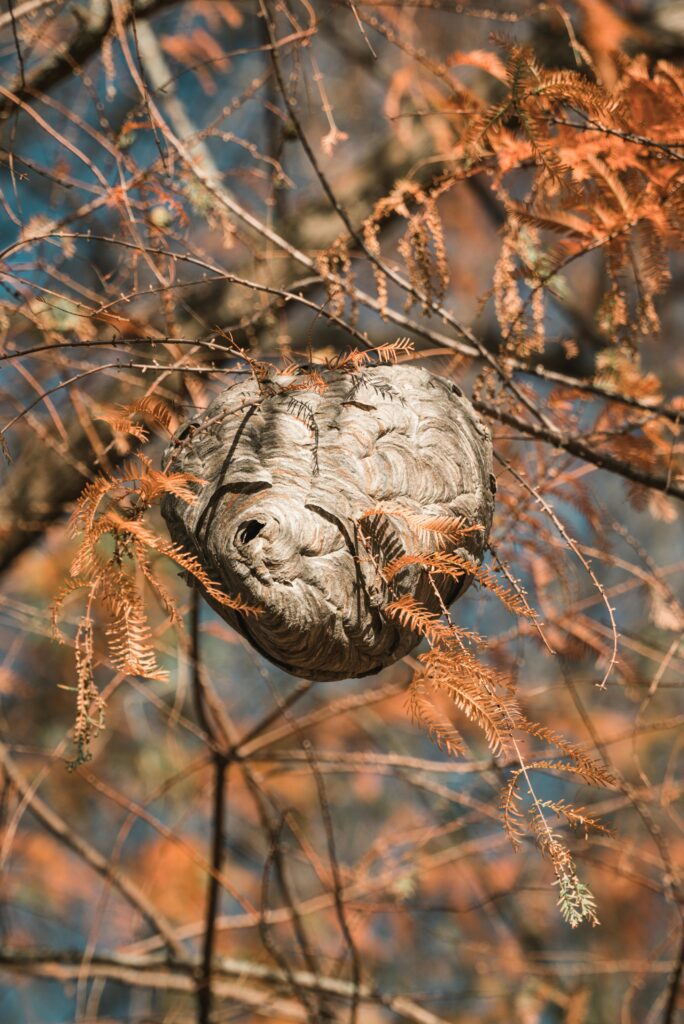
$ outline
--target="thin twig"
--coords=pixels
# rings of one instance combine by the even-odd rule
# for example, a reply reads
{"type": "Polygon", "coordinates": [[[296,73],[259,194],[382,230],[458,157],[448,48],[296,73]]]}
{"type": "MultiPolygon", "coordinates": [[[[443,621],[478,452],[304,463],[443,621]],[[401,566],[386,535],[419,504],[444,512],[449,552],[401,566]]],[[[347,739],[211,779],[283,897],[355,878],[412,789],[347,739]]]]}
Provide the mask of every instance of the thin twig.
{"type": "MultiPolygon", "coordinates": [[[[31,811],[56,838],[70,848],[92,868],[110,882],[141,914],[163,939],[180,963],[187,963],[187,955],[182,945],[175,937],[173,927],[153,904],[149,898],[120,868],[113,865],[110,860],[94,848],[89,841],[83,838],[36,794],[32,793],[30,797],[31,811]]],[[[9,780],[22,796],[29,794],[30,784],[10,756],[6,745],[0,741],[0,761],[9,780]]]]}
{"type": "Polygon", "coordinates": [[[683,925],[679,951],[676,963],[672,973],[668,991],[668,997],[662,1020],[662,1024],[674,1024],[678,1003],[679,992],[682,976],[684,972],[684,927],[683,925]]]}

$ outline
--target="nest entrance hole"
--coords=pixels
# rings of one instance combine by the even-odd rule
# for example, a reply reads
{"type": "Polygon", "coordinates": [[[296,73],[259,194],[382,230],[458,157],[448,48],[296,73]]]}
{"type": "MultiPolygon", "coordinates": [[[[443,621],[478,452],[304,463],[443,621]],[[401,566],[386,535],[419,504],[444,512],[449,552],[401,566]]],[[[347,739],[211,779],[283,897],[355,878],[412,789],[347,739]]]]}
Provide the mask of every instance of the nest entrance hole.
{"type": "Polygon", "coordinates": [[[266,524],[265,522],[260,522],[259,519],[245,519],[238,528],[238,536],[243,544],[248,544],[259,536],[260,532],[266,524]]]}
{"type": "Polygon", "coordinates": [[[246,545],[257,537],[266,524],[256,519],[250,519],[242,522],[239,527],[237,533],[239,540],[246,545]]]}

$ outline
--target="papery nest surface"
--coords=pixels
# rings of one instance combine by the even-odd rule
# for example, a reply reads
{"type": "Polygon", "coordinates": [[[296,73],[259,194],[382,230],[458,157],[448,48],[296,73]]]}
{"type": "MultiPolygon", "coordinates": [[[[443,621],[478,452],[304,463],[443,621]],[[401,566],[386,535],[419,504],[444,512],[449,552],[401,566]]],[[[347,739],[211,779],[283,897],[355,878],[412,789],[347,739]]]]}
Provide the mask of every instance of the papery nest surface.
{"type": "Polygon", "coordinates": [[[237,596],[260,610],[250,615],[221,605],[205,593],[208,602],[265,657],[288,672],[308,679],[331,680],[369,675],[405,656],[420,642],[420,634],[384,609],[408,594],[434,613],[442,611],[468,586],[468,572],[452,579],[429,571],[424,564],[436,552],[451,554],[468,565],[482,562],[494,509],[491,438],[487,429],[457,385],[424,369],[403,364],[367,366],[351,370],[308,367],[258,380],[252,375],[221,392],[201,416],[184,424],[166,451],[165,468],[197,476],[197,501],[191,505],[169,493],[161,507],[173,540],[197,556],[211,578],[231,597],[237,596]],[[418,560],[395,572],[398,558],[418,555],[418,560]]]}

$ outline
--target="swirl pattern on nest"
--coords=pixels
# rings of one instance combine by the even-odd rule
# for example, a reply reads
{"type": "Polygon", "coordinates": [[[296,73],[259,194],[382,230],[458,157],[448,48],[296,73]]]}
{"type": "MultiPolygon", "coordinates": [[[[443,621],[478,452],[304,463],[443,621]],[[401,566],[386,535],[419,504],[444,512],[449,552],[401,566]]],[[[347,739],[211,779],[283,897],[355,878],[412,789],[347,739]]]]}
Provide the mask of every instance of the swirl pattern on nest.
{"type": "MultiPolygon", "coordinates": [[[[195,505],[168,494],[161,509],[173,539],[198,557],[207,572],[227,592],[263,609],[249,617],[209,600],[217,612],[273,663],[298,676],[321,681],[370,675],[402,657],[418,644],[420,636],[383,611],[386,603],[409,594],[433,611],[440,608],[431,580],[420,566],[408,565],[387,584],[379,569],[403,554],[429,555],[440,548],[480,563],[494,512],[491,435],[457,386],[416,366],[370,366],[354,371],[315,368],[325,386],[315,389],[305,368],[292,375],[275,374],[261,383],[251,377],[222,391],[202,416],[183,425],[166,452],[165,465],[173,471],[190,472],[201,480],[195,505]],[[414,525],[424,517],[455,516],[482,528],[450,540],[414,525]],[[364,517],[372,508],[384,510],[364,517]]],[[[443,601],[450,605],[469,581],[436,577],[443,601]]]]}

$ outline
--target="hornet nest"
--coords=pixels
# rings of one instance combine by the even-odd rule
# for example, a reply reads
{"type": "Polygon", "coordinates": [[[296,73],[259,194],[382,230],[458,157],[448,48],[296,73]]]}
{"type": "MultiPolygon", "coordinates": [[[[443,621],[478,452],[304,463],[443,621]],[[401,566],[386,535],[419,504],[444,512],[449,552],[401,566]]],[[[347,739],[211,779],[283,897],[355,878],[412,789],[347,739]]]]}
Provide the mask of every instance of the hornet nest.
{"type": "Polygon", "coordinates": [[[202,415],[184,424],[165,453],[165,468],[197,476],[197,501],[191,505],[168,493],[161,508],[173,540],[195,555],[222,591],[261,609],[250,616],[206,598],[215,610],[271,662],[293,674],[313,680],[334,680],[371,674],[403,657],[420,642],[420,634],[383,610],[387,604],[409,595],[434,613],[453,602],[471,581],[466,572],[458,579],[428,573],[421,565],[410,562],[387,581],[382,569],[405,554],[428,558],[438,551],[481,563],[493,514],[492,448],[489,432],[456,385],[419,367],[403,365],[371,365],[351,370],[308,366],[257,381],[253,376],[222,391],[202,415]],[[471,528],[461,533],[435,526],[447,516],[471,528]]]}

